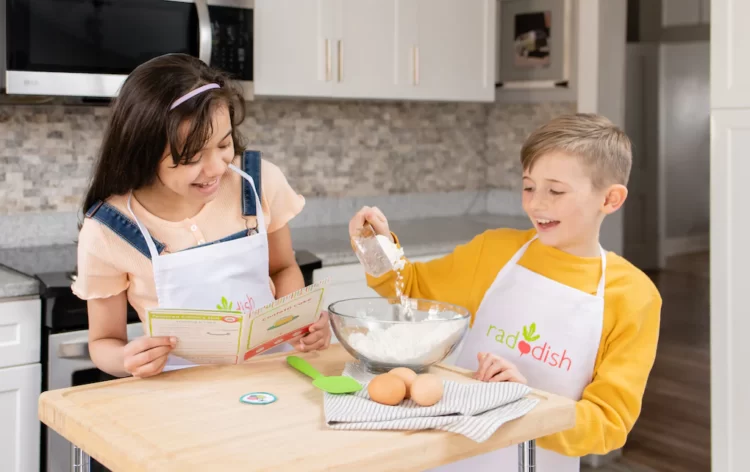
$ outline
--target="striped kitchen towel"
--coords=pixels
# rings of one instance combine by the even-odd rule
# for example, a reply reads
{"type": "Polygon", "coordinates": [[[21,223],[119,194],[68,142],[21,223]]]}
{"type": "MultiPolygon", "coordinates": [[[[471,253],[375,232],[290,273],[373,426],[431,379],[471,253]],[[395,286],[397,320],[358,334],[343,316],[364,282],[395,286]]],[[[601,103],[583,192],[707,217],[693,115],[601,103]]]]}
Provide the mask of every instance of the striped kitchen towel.
{"type": "Polygon", "coordinates": [[[435,429],[461,434],[477,442],[484,442],[503,424],[526,414],[538,404],[538,399],[525,398],[531,391],[530,387],[516,383],[461,383],[450,381],[444,381],[444,394],[441,401],[431,407],[422,407],[410,400],[405,400],[399,405],[393,406],[383,405],[370,400],[366,387],[373,375],[363,372],[359,364],[348,363],[343,373],[360,381],[365,386],[361,391],[350,395],[337,395],[324,393],[324,408],[327,425],[333,429],[352,430],[418,430],[435,429]]]}

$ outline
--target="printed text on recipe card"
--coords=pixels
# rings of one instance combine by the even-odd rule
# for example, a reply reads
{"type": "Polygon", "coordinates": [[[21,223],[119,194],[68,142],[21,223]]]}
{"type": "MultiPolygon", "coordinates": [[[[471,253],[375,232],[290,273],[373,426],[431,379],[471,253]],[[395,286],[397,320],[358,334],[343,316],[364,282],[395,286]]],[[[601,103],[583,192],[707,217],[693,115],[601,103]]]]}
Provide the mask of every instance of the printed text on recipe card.
{"type": "Polygon", "coordinates": [[[178,356],[188,358],[209,358],[213,357],[220,358],[234,357],[235,361],[241,345],[241,336],[244,319],[239,314],[222,316],[216,315],[209,315],[169,313],[151,313],[149,317],[149,329],[152,336],[174,336],[179,339],[177,347],[173,352],[178,356]]]}

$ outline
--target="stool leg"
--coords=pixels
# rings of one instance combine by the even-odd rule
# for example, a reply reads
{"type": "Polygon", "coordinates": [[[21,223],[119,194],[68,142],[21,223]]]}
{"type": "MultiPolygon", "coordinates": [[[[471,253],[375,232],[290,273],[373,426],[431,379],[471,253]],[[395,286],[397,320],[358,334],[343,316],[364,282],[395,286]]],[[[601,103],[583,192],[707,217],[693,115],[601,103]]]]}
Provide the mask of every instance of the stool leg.
{"type": "Polygon", "coordinates": [[[518,444],[518,472],[536,472],[535,447],[535,439],[518,444]]]}

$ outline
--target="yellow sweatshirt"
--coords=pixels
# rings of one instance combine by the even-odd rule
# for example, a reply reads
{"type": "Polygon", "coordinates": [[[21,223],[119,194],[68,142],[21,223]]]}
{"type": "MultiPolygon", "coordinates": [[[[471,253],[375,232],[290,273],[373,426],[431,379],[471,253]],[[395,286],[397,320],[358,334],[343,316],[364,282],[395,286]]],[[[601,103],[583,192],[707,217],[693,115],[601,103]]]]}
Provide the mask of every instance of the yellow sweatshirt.
{"type": "MultiPolygon", "coordinates": [[[[576,427],[539,439],[538,446],[569,456],[581,456],[589,454],[604,454],[623,446],[627,436],[640,413],[645,386],[655,358],[660,322],[661,298],[655,286],[645,274],[618,255],[607,253],[603,331],[594,369],[592,382],[585,388],[576,408],[576,427]]],[[[480,303],[499,271],[520,247],[534,236],[535,230],[496,229],[485,232],[466,244],[458,246],[453,253],[426,263],[408,263],[403,271],[405,294],[411,297],[432,299],[464,306],[472,312],[472,325],[480,303]]],[[[581,258],[544,245],[538,241],[532,243],[519,262],[523,267],[559,282],[595,295],[601,272],[600,258],[581,258]]],[[[368,277],[368,284],[382,296],[394,296],[395,273],[390,273],[378,278],[368,277]]]]}

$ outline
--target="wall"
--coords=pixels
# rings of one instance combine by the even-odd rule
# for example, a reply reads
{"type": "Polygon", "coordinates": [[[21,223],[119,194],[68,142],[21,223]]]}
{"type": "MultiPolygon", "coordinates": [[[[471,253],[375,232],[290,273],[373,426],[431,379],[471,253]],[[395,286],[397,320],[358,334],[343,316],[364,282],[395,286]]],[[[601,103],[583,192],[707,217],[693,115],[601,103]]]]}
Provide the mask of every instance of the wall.
{"type": "MultiPolygon", "coordinates": [[[[657,92],[657,104],[640,105],[628,105],[649,114],[655,111],[658,119],[655,125],[658,138],[658,150],[654,158],[659,162],[655,169],[647,169],[658,172],[658,183],[641,192],[658,210],[657,221],[658,233],[650,245],[658,248],[657,261],[643,264],[645,268],[664,267],[668,256],[709,249],[709,152],[710,140],[709,107],[709,60],[710,11],[707,0],[629,0],[629,17],[628,40],[641,46],[641,53],[655,49],[657,66],[655,75],[650,65],[642,70],[657,92]]],[[[652,236],[650,226],[639,229],[629,227],[643,224],[643,218],[632,224],[628,221],[629,232],[641,238],[652,236]]],[[[643,120],[652,122],[652,116],[643,115],[643,120]]],[[[652,61],[648,53],[641,60],[652,61]]],[[[627,103],[633,103],[629,97],[627,103]]]]}
{"type": "Polygon", "coordinates": [[[663,145],[662,150],[665,162],[666,184],[667,239],[674,245],[677,239],[700,237],[708,234],[710,225],[709,194],[710,142],[710,92],[709,87],[710,75],[709,42],[665,43],[661,48],[661,82],[663,119],[661,123],[663,145]]]}
{"type": "MultiPolygon", "coordinates": [[[[251,145],[283,169],[293,187],[307,197],[344,197],[491,189],[517,189],[519,180],[518,155],[522,142],[533,129],[558,114],[575,111],[575,102],[531,104],[461,104],[450,103],[277,101],[261,100],[248,103],[247,117],[241,128],[251,145]]],[[[0,215],[27,213],[76,211],[88,180],[108,115],[107,107],[79,106],[6,106],[0,107],[0,215]]]]}

